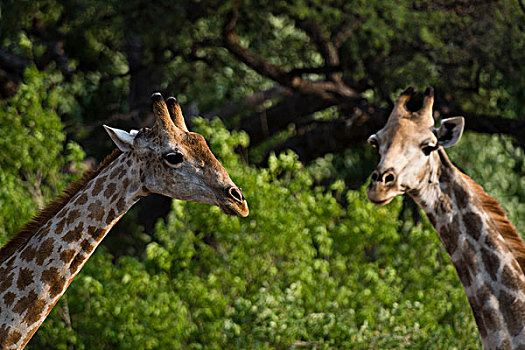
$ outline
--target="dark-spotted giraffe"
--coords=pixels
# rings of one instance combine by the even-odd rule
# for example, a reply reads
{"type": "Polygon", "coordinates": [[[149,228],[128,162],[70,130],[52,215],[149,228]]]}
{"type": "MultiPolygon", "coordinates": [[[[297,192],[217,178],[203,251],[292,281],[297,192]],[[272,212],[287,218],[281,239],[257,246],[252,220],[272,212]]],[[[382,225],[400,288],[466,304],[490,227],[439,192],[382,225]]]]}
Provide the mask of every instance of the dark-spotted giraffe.
{"type": "Polygon", "coordinates": [[[409,88],[399,96],[385,127],[369,138],[369,143],[378,148],[381,159],[371,178],[367,193],[370,200],[377,205],[386,205],[397,195],[407,193],[421,206],[432,223],[451,258],[463,285],[484,345],[485,349],[525,349],[525,247],[522,240],[497,201],[485,193],[483,189],[451,163],[443,148],[455,144],[461,136],[465,120],[461,117],[442,120],[440,129],[435,129],[432,113],[433,99],[433,88],[426,89],[422,108],[416,112],[407,111],[406,103],[414,92],[414,88],[409,88]]]}
{"type": "Polygon", "coordinates": [[[174,98],[169,98],[166,105],[160,93],[152,95],[153,106],[156,122],[153,127],[130,132],[105,127],[118,148],[102,163],[97,171],[87,174],[80,180],[69,187],[63,195],[47,207],[0,250],[0,349],[22,349],[27,343],[112,226],[142,197],[152,193],[158,193],[178,199],[206,203],[219,206],[225,214],[247,217],[248,213],[247,203],[240,189],[233,183],[228,174],[211,152],[202,136],[188,131],[179,106],[174,98]]]}

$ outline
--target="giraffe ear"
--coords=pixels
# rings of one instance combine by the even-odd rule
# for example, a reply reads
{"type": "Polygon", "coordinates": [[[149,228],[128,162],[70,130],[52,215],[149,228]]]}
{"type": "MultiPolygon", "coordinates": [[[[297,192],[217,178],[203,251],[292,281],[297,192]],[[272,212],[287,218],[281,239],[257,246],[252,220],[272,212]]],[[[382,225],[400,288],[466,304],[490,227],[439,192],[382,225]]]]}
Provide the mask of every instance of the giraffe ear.
{"type": "Polygon", "coordinates": [[[130,151],[133,147],[134,139],[137,134],[137,130],[133,130],[129,133],[123,130],[118,129],[109,127],[105,125],[103,125],[105,129],[113,141],[120,150],[124,152],[130,151]]]}
{"type": "Polygon", "coordinates": [[[438,139],[438,145],[445,147],[451,146],[457,143],[461,137],[463,132],[464,126],[464,117],[453,117],[441,121],[441,125],[435,132],[436,136],[438,139]]]}

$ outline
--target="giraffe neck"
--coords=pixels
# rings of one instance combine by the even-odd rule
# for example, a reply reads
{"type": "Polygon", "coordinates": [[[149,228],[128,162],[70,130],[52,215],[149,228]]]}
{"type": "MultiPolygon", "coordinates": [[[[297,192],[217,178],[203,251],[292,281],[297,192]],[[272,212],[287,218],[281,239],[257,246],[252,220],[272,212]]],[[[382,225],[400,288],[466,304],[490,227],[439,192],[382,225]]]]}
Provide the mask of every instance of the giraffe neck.
{"type": "Polygon", "coordinates": [[[25,241],[10,252],[2,251],[11,255],[0,264],[0,349],[20,349],[24,347],[70,284],[73,279],[111,228],[130,207],[144,194],[139,181],[141,176],[131,153],[123,153],[109,164],[72,196],[57,213],[39,227],[25,241]]]}
{"type": "MultiPolygon", "coordinates": [[[[427,214],[451,258],[463,285],[472,310],[485,348],[490,349],[508,349],[525,348],[525,276],[513,250],[523,247],[523,243],[499,206],[495,210],[504,217],[506,226],[502,226],[491,209],[486,206],[480,196],[481,187],[453,166],[444,151],[440,148],[436,167],[427,176],[424,188],[410,193],[427,214]],[[509,242],[507,237],[510,226],[519,241],[509,242]],[[522,246],[517,248],[513,244],[522,246]]],[[[481,196],[494,204],[496,201],[483,192],[481,196]]]]}

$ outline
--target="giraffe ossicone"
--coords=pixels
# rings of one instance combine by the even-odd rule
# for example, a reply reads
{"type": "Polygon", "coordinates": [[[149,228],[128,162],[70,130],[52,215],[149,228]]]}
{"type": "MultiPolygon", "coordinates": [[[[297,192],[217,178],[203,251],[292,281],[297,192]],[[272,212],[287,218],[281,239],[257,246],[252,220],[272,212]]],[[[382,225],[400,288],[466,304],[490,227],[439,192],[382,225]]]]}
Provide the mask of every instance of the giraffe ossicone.
{"type": "Polygon", "coordinates": [[[397,98],[392,112],[385,126],[369,138],[369,143],[380,151],[380,162],[372,174],[370,184],[367,189],[368,199],[378,205],[387,205],[398,195],[407,193],[420,205],[429,218],[449,254],[463,285],[482,339],[485,349],[525,349],[525,246],[520,236],[497,201],[489,195],[469,177],[457,169],[450,161],[443,148],[458,143],[463,131],[464,118],[458,117],[442,120],[440,128],[435,129],[432,111],[434,96],[432,87],[426,90],[421,109],[417,111],[409,111],[405,105],[416,90],[409,88],[397,98]]]}
{"type": "Polygon", "coordinates": [[[118,148],[95,171],[85,174],[83,178],[69,186],[63,194],[45,208],[0,250],[0,349],[22,349],[28,342],[98,245],[112,227],[140,198],[152,193],[159,193],[173,198],[218,206],[225,214],[246,217],[249,212],[248,205],[241,191],[233,182],[226,171],[212,153],[202,135],[188,131],[180,107],[174,98],[168,99],[167,104],[158,92],[152,96],[153,110],[157,120],[153,127],[128,132],[105,126],[107,132],[118,148]]]}

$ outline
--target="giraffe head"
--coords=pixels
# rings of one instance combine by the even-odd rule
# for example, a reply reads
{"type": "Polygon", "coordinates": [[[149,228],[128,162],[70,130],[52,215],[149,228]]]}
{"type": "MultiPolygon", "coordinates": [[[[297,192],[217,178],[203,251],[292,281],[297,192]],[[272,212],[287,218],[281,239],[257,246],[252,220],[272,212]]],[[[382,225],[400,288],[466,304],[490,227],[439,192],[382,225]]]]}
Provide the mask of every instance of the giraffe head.
{"type": "Polygon", "coordinates": [[[433,89],[429,87],[425,92],[422,109],[413,113],[406,108],[406,104],[414,92],[414,88],[410,87],[398,97],[386,125],[379,131],[369,137],[368,142],[378,149],[381,157],[378,165],[371,175],[371,181],[367,191],[368,198],[374,203],[380,205],[385,205],[391,202],[395,196],[405,193],[416,195],[429,183],[436,182],[437,170],[439,159],[438,150],[442,147],[447,147],[457,143],[463,133],[464,121],[463,117],[456,117],[442,120],[441,127],[435,129],[432,111],[434,96],[433,89]]]}
{"type": "Polygon", "coordinates": [[[227,172],[215,157],[209,148],[203,136],[193,132],[188,131],[180,107],[175,98],[171,97],[165,102],[160,93],[152,94],[153,110],[157,120],[152,128],[144,128],[139,131],[133,130],[129,132],[104,126],[111,138],[122,152],[131,152],[139,164],[141,182],[145,193],[157,193],[181,200],[200,202],[218,206],[223,212],[229,215],[247,216],[249,212],[247,202],[241,191],[230,178],[227,172]]]}

